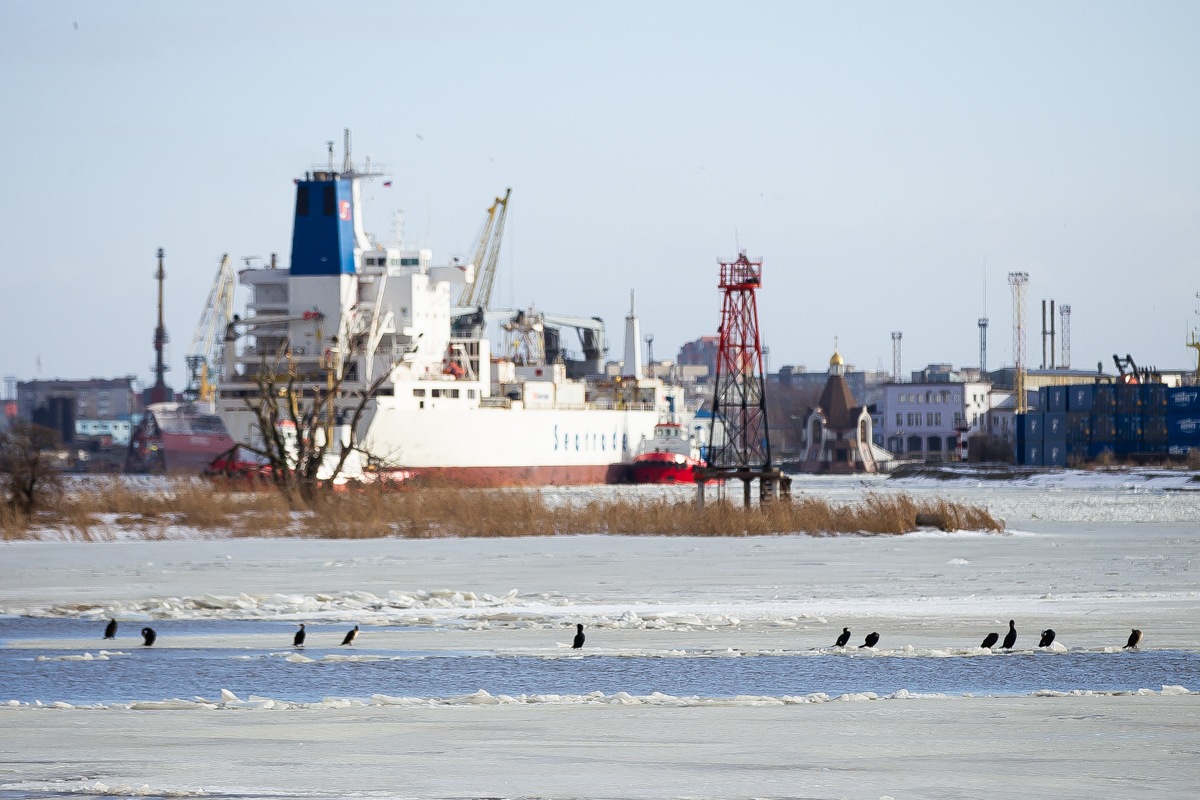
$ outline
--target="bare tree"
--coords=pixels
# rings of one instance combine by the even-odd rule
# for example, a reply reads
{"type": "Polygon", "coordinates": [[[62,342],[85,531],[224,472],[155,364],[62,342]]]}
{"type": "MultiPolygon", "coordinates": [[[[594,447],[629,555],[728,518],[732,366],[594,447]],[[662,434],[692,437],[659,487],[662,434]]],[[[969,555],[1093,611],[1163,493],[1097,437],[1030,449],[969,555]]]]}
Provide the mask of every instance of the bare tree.
{"type": "Polygon", "coordinates": [[[391,369],[386,370],[361,390],[343,391],[347,371],[328,365],[323,368],[326,385],[322,386],[313,377],[299,375],[290,359],[284,369],[282,363],[268,364],[264,356],[255,378],[258,389],[257,396],[245,399],[247,407],[254,413],[261,438],[261,446],[242,445],[267,461],[274,484],[292,507],[311,507],[342,473],[350,453],[359,450],[357,440],[358,429],[365,411],[391,377],[391,369]],[[322,478],[322,472],[332,448],[339,455],[322,478]],[[356,400],[352,407],[338,406],[336,401],[348,398],[356,400]],[[346,441],[340,440],[342,426],[349,428],[346,441]]]}
{"type": "Polygon", "coordinates": [[[59,483],[60,474],[48,450],[59,445],[59,434],[55,430],[29,422],[17,421],[7,430],[0,433],[0,486],[3,490],[6,504],[15,512],[28,516],[34,511],[40,498],[57,487],[59,483]]]}

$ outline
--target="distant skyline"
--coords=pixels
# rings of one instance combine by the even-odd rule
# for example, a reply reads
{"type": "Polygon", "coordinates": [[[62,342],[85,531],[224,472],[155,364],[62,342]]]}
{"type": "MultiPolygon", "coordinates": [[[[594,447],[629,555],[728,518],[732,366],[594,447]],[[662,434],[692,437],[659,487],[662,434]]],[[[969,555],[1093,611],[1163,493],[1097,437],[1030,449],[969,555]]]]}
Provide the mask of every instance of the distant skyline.
{"type": "Polygon", "coordinates": [[[1028,271],[1028,364],[1040,364],[1040,300],[1072,305],[1072,366],[1111,370],[1113,352],[1165,368],[1196,366],[1184,343],[1200,290],[1200,3],[1188,3],[629,4],[237,3],[6,3],[0,6],[0,137],[8,162],[1,218],[0,374],[44,378],[136,376],[152,383],[155,250],[166,249],[166,312],[174,388],[186,383],[183,359],[221,256],[289,259],[294,178],[325,159],[325,142],[352,128],[355,157],[391,166],[392,188],[375,181],[365,189],[367,230],[390,242],[394,212],[403,208],[408,241],[432,245],[436,263],[469,251],[493,196],[514,189],[494,303],[605,318],[612,360],[619,360],[630,289],[636,289],[642,334],[653,334],[656,357],[673,359],[682,343],[716,331],[720,308],[716,261],[742,249],[765,260],[759,315],[773,370],[787,363],[824,371],[837,335],[843,357],[859,369],[891,368],[891,330],[903,330],[904,374],[934,362],[976,366],[986,264],[989,368],[1012,363],[1008,271],[1028,271]]]}

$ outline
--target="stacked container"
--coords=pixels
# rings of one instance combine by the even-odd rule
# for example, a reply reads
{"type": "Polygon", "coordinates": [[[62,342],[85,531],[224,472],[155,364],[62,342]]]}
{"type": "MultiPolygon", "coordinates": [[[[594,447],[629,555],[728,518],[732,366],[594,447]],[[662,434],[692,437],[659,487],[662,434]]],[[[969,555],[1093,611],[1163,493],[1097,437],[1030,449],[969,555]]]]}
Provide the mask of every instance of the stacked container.
{"type": "Polygon", "coordinates": [[[1016,429],[1015,462],[1020,465],[1042,465],[1043,453],[1043,428],[1044,418],[1041,413],[1029,413],[1015,416],[1016,429]]]}
{"type": "Polygon", "coordinates": [[[1173,455],[1187,455],[1191,449],[1200,447],[1200,387],[1179,387],[1166,390],[1165,402],[1167,410],[1166,420],[1167,428],[1167,444],[1168,452],[1173,455]]]}

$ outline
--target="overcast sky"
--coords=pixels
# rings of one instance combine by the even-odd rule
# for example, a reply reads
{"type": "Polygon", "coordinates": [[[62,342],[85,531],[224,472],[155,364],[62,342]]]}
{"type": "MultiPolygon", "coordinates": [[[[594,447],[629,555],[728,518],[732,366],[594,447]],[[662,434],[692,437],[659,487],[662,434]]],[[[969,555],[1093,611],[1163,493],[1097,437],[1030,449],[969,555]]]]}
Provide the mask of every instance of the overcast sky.
{"type": "Polygon", "coordinates": [[[891,364],[891,330],[903,330],[905,371],[933,361],[976,366],[986,258],[991,368],[1012,360],[1009,270],[1029,272],[1030,362],[1040,362],[1040,299],[1073,305],[1073,363],[1090,369],[1116,352],[1167,368],[1196,363],[1182,344],[1200,292],[1200,3],[1008,3],[542,4],[1,2],[0,9],[0,135],[5,173],[0,200],[0,373],[33,378],[40,353],[43,377],[151,376],[155,249],[165,247],[172,384],[182,389],[184,357],[221,254],[289,257],[294,178],[324,158],[324,142],[352,128],[355,153],[392,166],[394,187],[367,186],[366,227],[390,241],[392,213],[404,208],[408,242],[430,241],[437,260],[470,250],[492,196],[514,189],[496,302],[605,318],[614,359],[620,356],[629,289],[636,289],[643,332],[655,335],[655,357],[673,357],[682,342],[717,331],[716,258],[735,256],[736,243],[765,262],[759,313],[772,364],[824,369],[837,335],[847,361],[865,370],[891,364]]]}

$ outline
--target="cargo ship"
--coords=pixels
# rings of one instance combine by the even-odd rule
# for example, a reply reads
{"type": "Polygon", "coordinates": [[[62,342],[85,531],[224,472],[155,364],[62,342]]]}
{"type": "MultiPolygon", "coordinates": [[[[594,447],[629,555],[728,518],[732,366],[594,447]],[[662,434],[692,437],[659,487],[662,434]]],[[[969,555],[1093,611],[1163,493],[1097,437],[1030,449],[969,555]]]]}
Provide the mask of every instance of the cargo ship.
{"type": "Polygon", "coordinates": [[[693,441],[686,427],[676,421],[659,422],[655,427],[653,438],[644,444],[644,451],[634,458],[632,469],[633,480],[637,483],[654,484],[694,484],[696,475],[695,470],[703,465],[699,448],[693,441]]]}
{"type": "Polygon", "coordinates": [[[347,141],[343,169],[335,171],[332,163],[296,179],[290,266],[246,268],[238,279],[252,293],[245,312],[226,339],[225,370],[219,385],[218,412],[234,442],[256,447],[261,440],[246,400],[258,395],[255,372],[286,357],[288,367],[317,386],[325,386],[325,366],[336,357],[345,369],[342,396],[335,400],[338,416],[348,420],[360,394],[386,373],[382,389],[368,406],[354,435],[343,425],[335,442],[357,442],[342,479],[374,469],[404,470],[434,481],[470,487],[631,482],[633,462],[662,420],[686,416],[683,388],[641,375],[636,311],[627,316],[625,376],[603,376],[603,324],[596,318],[492,310],[487,304],[461,306],[477,280],[492,281],[488,263],[434,262],[432,250],[382,244],[363,229],[361,183],[383,176],[380,170],[355,168],[347,141]],[[500,317],[525,345],[494,354],[486,322],[500,317]],[[584,347],[584,361],[565,360],[559,335],[565,327],[575,327],[584,347]]]}
{"type": "Polygon", "coordinates": [[[125,471],[131,473],[197,472],[207,467],[213,459],[233,447],[234,443],[217,415],[201,411],[189,404],[170,402],[149,404],[132,433],[126,457],[125,471]]]}

